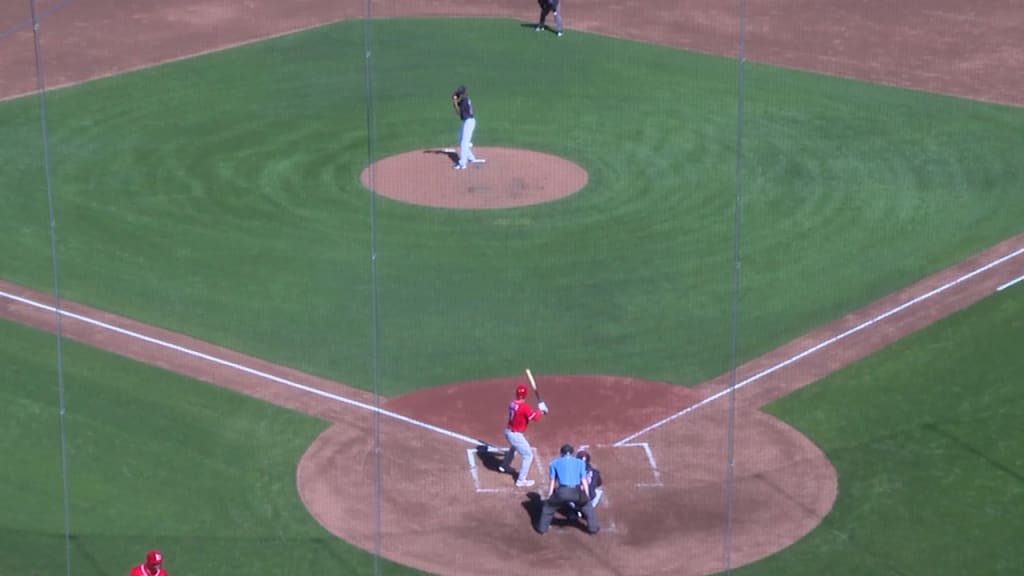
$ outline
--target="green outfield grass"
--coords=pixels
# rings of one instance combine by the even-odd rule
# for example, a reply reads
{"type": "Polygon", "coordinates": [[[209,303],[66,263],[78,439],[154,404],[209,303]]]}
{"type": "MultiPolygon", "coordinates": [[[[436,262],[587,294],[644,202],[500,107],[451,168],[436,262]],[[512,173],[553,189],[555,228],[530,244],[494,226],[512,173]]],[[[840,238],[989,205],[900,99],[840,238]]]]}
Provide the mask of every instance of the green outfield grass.
{"type": "MultiPolygon", "coordinates": [[[[65,342],[63,376],[66,389],[66,417],[71,530],[71,565],[75,576],[123,575],[153,547],[160,547],[168,557],[168,569],[175,574],[229,575],[244,572],[250,574],[372,574],[372,556],[327,534],[309,515],[298,496],[294,481],[297,460],[326,424],[262,402],[70,342],[65,342]]],[[[0,392],[0,493],[5,495],[0,524],[0,574],[26,576],[65,574],[65,557],[55,337],[0,320],[0,362],[5,367],[0,392]]],[[[396,575],[420,573],[384,562],[383,573],[396,575]]]]}
{"type": "MultiPolygon", "coordinates": [[[[601,372],[696,384],[729,368],[737,111],[735,61],[574,32],[561,39],[540,36],[512,21],[425,20],[377,21],[372,27],[376,155],[454,143],[457,126],[447,96],[461,82],[469,85],[479,117],[476,144],[529,147],[566,156],[588,169],[591,183],[579,194],[547,205],[500,211],[451,211],[404,205],[383,198],[376,201],[380,318],[378,330],[382,390],[388,394],[459,380],[514,374],[528,364],[541,372],[601,372]]],[[[361,22],[350,22],[52,92],[48,99],[62,295],[364,388],[371,387],[370,199],[357,178],[367,159],[367,90],[361,22]]],[[[740,361],[746,359],[1022,230],[1024,164],[1019,161],[1024,111],[749,64],[745,70],[740,361]]],[[[3,278],[46,290],[51,286],[36,99],[0,104],[0,151],[5,159],[3,278]]]]}
{"type": "Polygon", "coordinates": [[[954,575],[966,574],[1011,575],[1024,573],[1024,561],[1015,546],[1024,529],[1024,393],[1019,383],[1024,364],[1019,348],[1024,332],[1024,289],[1015,286],[900,342],[861,362],[771,405],[769,411],[798,427],[825,451],[839,472],[839,497],[830,515],[808,537],[766,561],[738,570],[736,574],[822,574],[878,576],[905,574],[954,575]]]}

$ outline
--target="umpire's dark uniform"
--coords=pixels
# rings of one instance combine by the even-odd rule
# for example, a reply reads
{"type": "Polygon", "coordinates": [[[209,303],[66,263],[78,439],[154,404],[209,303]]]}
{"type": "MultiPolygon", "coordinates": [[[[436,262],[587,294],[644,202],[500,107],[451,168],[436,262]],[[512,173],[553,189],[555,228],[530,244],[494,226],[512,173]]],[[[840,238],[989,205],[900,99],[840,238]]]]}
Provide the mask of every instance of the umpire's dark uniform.
{"type": "Polygon", "coordinates": [[[556,512],[570,502],[575,503],[578,509],[582,511],[587,524],[587,531],[591,534],[595,534],[600,530],[593,507],[587,497],[580,488],[586,473],[585,462],[573,456],[574,449],[569,445],[564,445],[561,450],[561,456],[550,463],[549,474],[553,482],[557,482],[555,489],[543,506],[540,518],[536,530],[542,534],[546,533],[556,512]]]}

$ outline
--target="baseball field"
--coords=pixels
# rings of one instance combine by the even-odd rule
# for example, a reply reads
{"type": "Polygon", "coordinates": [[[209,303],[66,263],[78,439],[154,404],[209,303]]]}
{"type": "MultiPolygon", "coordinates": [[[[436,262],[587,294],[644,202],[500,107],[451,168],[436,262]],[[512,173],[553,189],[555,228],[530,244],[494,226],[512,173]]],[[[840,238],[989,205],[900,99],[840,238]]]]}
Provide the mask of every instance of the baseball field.
{"type": "Polygon", "coordinates": [[[1024,398],[1020,344],[1024,339],[1024,53],[1014,47],[1024,25],[1024,8],[1006,0],[957,5],[941,0],[916,0],[888,13],[884,2],[657,2],[641,10],[603,0],[566,0],[564,36],[534,31],[537,3],[358,3],[195,0],[141,6],[124,0],[63,0],[0,6],[0,228],[0,463],[0,575],[123,575],[151,549],[162,549],[172,574],[506,574],[510,567],[533,574],[1020,574],[1024,567],[1014,545],[1024,530],[1024,398]],[[565,442],[589,448],[607,483],[596,537],[565,520],[542,537],[530,528],[546,490],[547,463],[565,442]],[[527,430],[537,455],[527,490],[496,470],[508,402],[529,367],[551,411],[527,430]],[[466,84],[478,119],[474,150],[488,162],[456,172],[459,123],[448,94],[466,84]]]}

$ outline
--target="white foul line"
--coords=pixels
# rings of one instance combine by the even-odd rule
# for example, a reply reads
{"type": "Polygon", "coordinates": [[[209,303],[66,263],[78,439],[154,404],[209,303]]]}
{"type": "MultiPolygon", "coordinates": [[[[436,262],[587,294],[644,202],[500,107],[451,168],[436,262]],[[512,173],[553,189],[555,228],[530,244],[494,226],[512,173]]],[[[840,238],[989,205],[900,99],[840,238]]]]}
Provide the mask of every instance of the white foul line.
{"type": "Polygon", "coordinates": [[[997,288],[997,292],[1001,291],[1022,281],[1024,281],[1024,275],[1023,275],[1007,283],[1002,285],[997,288]]]}
{"type": "Polygon", "coordinates": [[[636,433],[616,442],[613,446],[621,446],[640,436],[720,398],[734,391],[786,367],[820,350],[844,339],[912,306],[930,298],[1009,260],[1024,253],[1024,247],[997,259],[924,294],[914,298],[858,325],[838,335],[828,339],[784,361],[754,375],[703,400],[657,422],[636,433]]]}
{"type": "MultiPolygon", "coordinates": [[[[315,395],[366,410],[452,438],[476,445],[481,445],[485,443],[467,436],[443,429],[439,427],[361,402],[301,384],[261,371],[164,341],[77,314],[61,310],[60,314],[65,317],[77,320],[101,328],[200,359],[315,395]]],[[[54,307],[1,291],[0,296],[49,312],[57,312],[54,307]]]]}

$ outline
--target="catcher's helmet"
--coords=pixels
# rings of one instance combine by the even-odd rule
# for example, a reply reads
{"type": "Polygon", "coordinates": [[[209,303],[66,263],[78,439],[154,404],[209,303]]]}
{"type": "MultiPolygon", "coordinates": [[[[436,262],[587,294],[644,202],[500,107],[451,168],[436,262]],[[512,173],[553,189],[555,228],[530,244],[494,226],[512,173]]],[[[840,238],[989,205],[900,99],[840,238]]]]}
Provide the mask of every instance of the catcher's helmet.
{"type": "Polygon", "coordinates": [[[580,450],[576,455],[579,459],[583,460],[585,464],[589,466],[591,460],[591,456],[588,451],[584,450],[580,450]]]}
{"type": "Polygon", "coordinates": [[[157,550],[152,550],[146,554],[146,564],[153,566],[158,566],[162,565],[163,561],[163,556],[161,552],[157,550]]]}
{"type": "Polygon", "coordinates": [[[527,388],[524,384],[519,384],[516,388],[516,399],[522,399],[526,398],[527,394],[527,388]]]}

